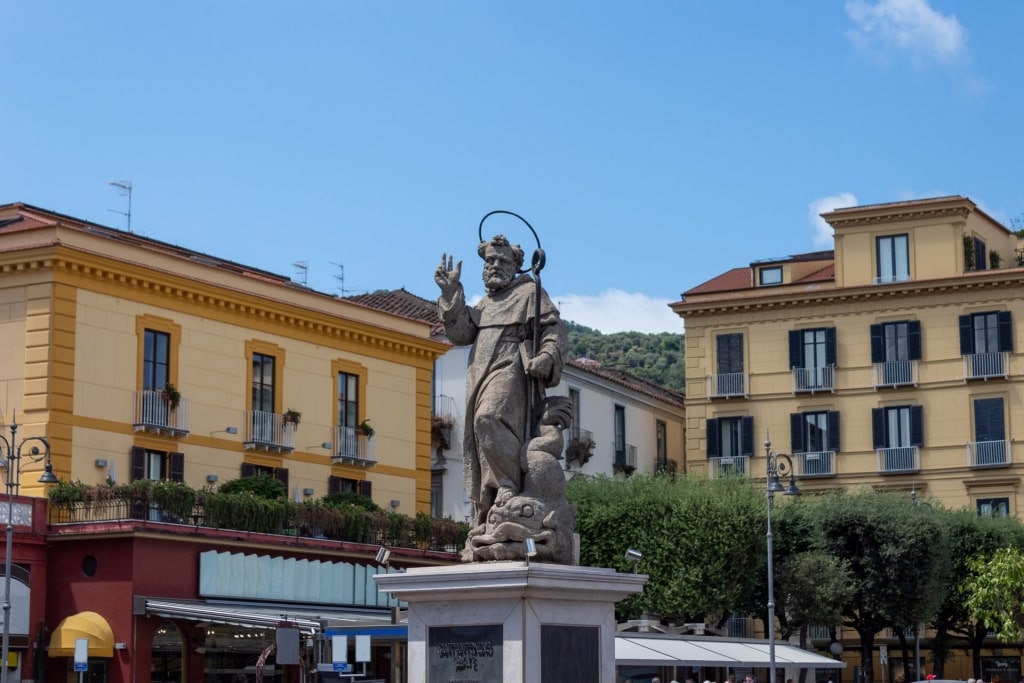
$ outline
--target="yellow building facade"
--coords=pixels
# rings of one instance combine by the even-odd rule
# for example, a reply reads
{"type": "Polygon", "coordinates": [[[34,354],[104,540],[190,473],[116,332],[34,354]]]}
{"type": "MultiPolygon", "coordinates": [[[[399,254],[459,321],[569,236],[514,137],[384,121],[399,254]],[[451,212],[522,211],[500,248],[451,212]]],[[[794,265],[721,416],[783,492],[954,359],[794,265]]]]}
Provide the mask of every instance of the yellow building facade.
{"type": "Polygon", "coordinates": [[[745,471],[763,477],[766,435],[775,451],[792,454],[801,488],[810,492],[864,485],[908,490],[940,499],[949,508],[969,506],[985,513],[1024,514],[1020,485],[1022,466],[1014,442],[1024,440],[1022,362],[1018,349],[1024,317],[1024,269],[1019,264],[1018,237],[965,198],[957,196],[835,210],[823,216],[835,231],[835,250],[755,262],[692,288],[672,308],[685,319],[687,372],[687,460],[689,472],[745,471]]]}
{"type": "MultiPolygon", "coordinates": [[[[6,423],[17,417],[18,437],[45,436],[51,445],[53,470],[59,478],[92,484],[141,478],[180,480],[195,488],[211,487],[246,474],[267,473],[283,481],[295,500],[318,498],[330,492],[352,490],[370,495],[379,505],[411,515],[430,511],[430,429],[432,364],[449,347],[432,339],[428,324],[357,305],[298,285],[284,277],[161,242],[21,204],[0,205],[0,408],[6,423]]],[[[42,493],[32,472],[44,465],[23,461],[22,492],[42,493]]]]}

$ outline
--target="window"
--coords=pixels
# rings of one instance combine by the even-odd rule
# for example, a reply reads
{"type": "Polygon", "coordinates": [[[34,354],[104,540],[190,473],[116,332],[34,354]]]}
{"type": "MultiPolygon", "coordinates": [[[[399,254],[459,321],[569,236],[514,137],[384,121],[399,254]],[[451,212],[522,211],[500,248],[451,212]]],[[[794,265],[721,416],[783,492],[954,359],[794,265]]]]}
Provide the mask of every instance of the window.
{"type": "Polygon", "coordinates": [[[1002,517],[1009,517],[1009,497],[1001,497],[999,498],[986,498],[977,500],[977,509],[979,516],[1002,517]]]}
{"type": "Polygon", "coordinates": [[[822,476],[835,474],[834,454],[839,451],[839,411],[814,411],[812,412],[796,413],[790,414],[791,428],[791,440],[792,450],[801,466],[801,474],[805,476],[822,476]]]}
{"type": "Polygon", "coordinates": [[[625,407],[620,405],[615,405],[613,415],[614,441],[614,466],[617,468],[623,468],[629,465],[627,454],[625,413],[625,407]]]}
{"type": "Polygon", "coordinates": [[[919,321],[898,321],[870,325],[870,336],[872,363],[876,364],[876,385],[899,385],[916,383],[916,370],[914,361],[921,359],[921,326],[919,321]]]}
{"type": "Polygon", "coordinates": [[[359,480],[336,476],[330,476],[328,482],[328,493],[358,493],[368,498],[372,498],[372,482],[365,480],[359,480]]]}
{"type": "Polygon", "coordinates": [[[959,316],[960,343],[961,353],[965,358],[965,373],[968,378],[985,378],[997,376],[1006,376],[1008,359],[1004,358],[1004,354],[1013,351],[1012,318],[1010,311],[994,311],[959,316]]]}
{"type": "Polygon", "coordinates": [[[359,420],[359,376],[341,370],[337,374],[337,403],[340,444],[339,454],[351,457],[359,457],[358,438],[356,431],[359,420]]]}
{"type": "Polygon", "coordinates": [[[721,470],[736,472],[744,472],[745,464],[742,458],[752,456],[754,447],[753,428],[753,416],[741,416],[709,419],[706,423],[707,445],[708,459],[720,458],[721,470]]]}
{"type": "Polygon", "coordinates": [[[572,428],[571,435],[578,437],[579,430],[582,426],[581,421],[581,395],[579,390],[575,388],[570,388],[568,394],[572,408],[572,428]]]}
{"type": "Polygon", "coordinates": [[[242,463],[241,468],[241,477],[266,476],[275,478],[283,484],[287,495],[289,487],[289,472],[288,468],[251,464],[253,463],[242,463]]]}
{"type": "Polygon", "coordinates": [[[1004,400],[1000,397],[974,399],[973,403],[974,423],[974,442],[969,445],[970,465],[976,466],[997,465],[1008,464],[1007,445],[1005,439],[1004,400]]]}
{"type": "Polygon", "coordinates": [[[973,252],[974,259],[973,266],[973,270],[982,271],[986,269],[986,245],[984,241],[977,237],[973,237],[973,252]]]}
{"type": "Polygon", "coordinates": [[[909,280],[909,259],[908,236],[904,235],[881,236],[876,239],[877,259],[877,274],[876,282],[883,283],[901,282],[909,280]]]}
{"type": "Polygon", "coordinates": [[[275,357],[267,354],[257,352],[252,354],[252,410],[270,413],[275,413],[275,357]]]}
{"type": "Polygon", "coordinates": [[[783,280],[782,266],[772,266],[770,267],[763,267],[759,269],[759,282],[760,286],[768,286],[782,284],[783,280]]]}
{"type": "Polygon", "coordinates": [[[872,410],[872,424],[873,446],[879,455],[879,469],[884,472],[913,471],[919,469],[918,450],[923,444],[923,410],[921,406],[900,406],[894,407],[876,408],[872,410]]]}
{"type": "Polygon", "coordinates": [[[141,479],[166,480],[180,482],[184,481],[184,454],[179,452],[167,452],[147,449],[139,447],[133,447],[131,451],[131,477],[132,481],[141,479]]]}
{"type": "Polygon", "coordinates": [[[712,395],[723,396],[745,395],[746,391],[745,386],[743,348],[743,333],[729,333],[716,335],[716,368],[715,385],[712,389],[712,395]]]}
{"type": "Polygon", "coordinates": [[[665,422],[661,420],[656,420],[656,471],[664,471],[668,467],[667,448],[667,426],[665,422]]]}
{"type": "Polygon", "coordinates": [[[834,390],[834,369],[836,362],[836,332],[835,327],[799,330],[791,330],[789,334],[789,344],[790,366],[793,371],[795,391],[834,390]]]}
{"type": "Polygon", "coordinates": [[[170,365],[170,334],[146,328],[144,332],[143,349],[142,388],[146,390],[162,390],[170,381],[169,371],[170,365]]]}
{"type": "Polygon", "coordinates": [[[431,471],[431,486],[430,513],[432,517],[444,517],[443,502],[444,487],[443,484],[444,471],[431,471]]]}

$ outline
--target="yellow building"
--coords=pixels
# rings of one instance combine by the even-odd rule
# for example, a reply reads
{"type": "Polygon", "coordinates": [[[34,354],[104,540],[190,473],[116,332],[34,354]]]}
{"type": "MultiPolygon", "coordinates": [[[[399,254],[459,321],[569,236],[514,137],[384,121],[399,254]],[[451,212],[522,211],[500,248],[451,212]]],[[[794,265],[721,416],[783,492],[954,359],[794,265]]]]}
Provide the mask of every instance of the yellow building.
{"type": "Polygon", "coordinates": [[[1019,515],[1024,509],[1020,488],[1022,454],[1013,455],[1015,442],[1024,439],[1024,421],[1018,420],[1024,402],[1023,365],[1015,349],[1016,329],[1024,320],[1024,269],[1019,264],[1018,237],[966,198],[955,196],[835,210],[823,216],[835,231],[835,250],[755,262],[690,289],[672,308],[685,319],[687,446],[689,472],[747,471],[763,477],[766,434],[774,450],[792,454],[801,488],[810,492],[860,485],[901,489],[939,498],[948,507],[974,506],[981,512],[1019,515]]]}
{"type": "MultiPolygon", "coordinates": [[[[429,325],[315,292],[284,277],[172,245],[21,204],[0,205],[0,409],[7,424],[17,415],[18,437],[45,436],[51,445],[53,468],[58,477],[91,484],[140,478],[180,480],[198,489],[253,473],[274,474],[297,500],[318,498],[331,491],[356,490],[371,496],[379,505],[411,515],[430,511],[430,432],[432,363],[448,346],[431,339],[429,325]]],[[[23,493],[41,492],[31,471],[44,465],[24,460],[23,493]]]]}

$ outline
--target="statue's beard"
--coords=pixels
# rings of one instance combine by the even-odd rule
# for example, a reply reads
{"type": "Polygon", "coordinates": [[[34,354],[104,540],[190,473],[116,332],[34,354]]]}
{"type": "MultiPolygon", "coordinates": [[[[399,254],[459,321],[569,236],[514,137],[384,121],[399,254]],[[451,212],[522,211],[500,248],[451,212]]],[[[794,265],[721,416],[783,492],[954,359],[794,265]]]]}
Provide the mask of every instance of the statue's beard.
{"type": "Polygon", "coordinates": [[[485,288],[490,292],[498,291],[508,286],[512,282],[512,277],[503,273],[495,271],[488,271],[484,273],[484,280],[485,288]]]}

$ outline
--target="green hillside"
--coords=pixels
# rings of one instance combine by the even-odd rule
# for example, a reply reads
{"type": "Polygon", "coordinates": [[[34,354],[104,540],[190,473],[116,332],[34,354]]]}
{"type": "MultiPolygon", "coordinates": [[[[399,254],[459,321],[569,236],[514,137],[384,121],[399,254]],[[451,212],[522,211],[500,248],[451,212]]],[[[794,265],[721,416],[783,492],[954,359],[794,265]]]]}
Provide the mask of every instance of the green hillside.
{"type": "Polygon", "coordinates": [[[672,333],[646,334],[635,332],[623,332],[608,334],[566,320],[571,358],[588,358],[600,362],[603,367],[622,370],[681,393],[685,391],[685,355],[683,335],[672,333]]]}

